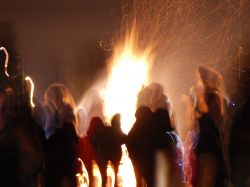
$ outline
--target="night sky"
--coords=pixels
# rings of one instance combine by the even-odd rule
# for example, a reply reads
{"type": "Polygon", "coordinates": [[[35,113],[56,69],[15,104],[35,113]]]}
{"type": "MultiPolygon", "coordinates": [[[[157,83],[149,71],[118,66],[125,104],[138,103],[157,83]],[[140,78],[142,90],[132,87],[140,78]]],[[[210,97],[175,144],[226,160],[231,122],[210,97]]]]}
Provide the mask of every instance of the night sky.
{"type": "MultiPolygon", "coordinates": [[[[55,82],[65,84],[71,91],[77,103],[83,94],[95,81],[101,75],[106,72],[107,60],[110,56],[111,52],[105,50],[100,46],[100,42],[109,45],[113,38],[118,34],[121,22],[122,10],[124,6],[124,1],[112,0],[76,0],[72,1],[66,0],[55,0],[52,2],[48,0],[40,1],[24,0],[26,1],[15,1],[11,0],[7,1],[0,0],[0,22],[6,21],[12,24],[17,40],[16,44],[16,48],[21,60],[24,74],[31,76],[35,84],[35,96],[40,100],[42,100],[44,92],[48,85],[55,82]]],[[[201,9],[195,14],[185,15],[186,7],[180,7],[180,16],[177,10],[173,10],[174,15],[173,19],[169,17],[170,21],[162,28],[166,35],[158,36],[163,38],[161,53],[157,54],[157,61],[154,65],[152,80],[159,81],[174,97],[187,90],[193,82],[196,66],[202,63],[212,64],[221,69],[229,79],[225,80],[229,87],[229,91],[237,92],[239,84],[231,81],[232,77],[238,77],[239,72],[237,69],[238,66],[236,60],[239,47],[243,46],[244,52],[244,60],[243,64],[245,72],[249,71],[249,55],[250,27],[249,16],[250,4],[248,0],[244,1],[242,5],[235,1],[218,1],[212,0],[200,5],[201,9]],[[210,33],[214,28],[218,28],[214,33],[210,33]],[[225,38],[223,45],[220,39],[225,38]],[[173,91],[173,86],[179,93],[173,91]],[[196,25],[194,26],[192,19],[196,25]]],[[[249,76],[241,72],[244,79],[244,84],[249,81],[249,76]]],[[[243,89],[248,87],[243,85],[243,89]]],[[[4,33],[3,29],[0,33],[4,33]]]]}
{"type": "Polygon", "coordinates": [[[79,99],[83,92],[90,86],[93,81],[105,68],[106,64],[106,60],[109,54],[100,47],[99,42],[109,43],[117,29],[119,24],[120,8],[120,1],[114,1],[94,0],[90,1],[84,0],[77,0],[71,1],[67,0],[43,1],[1,1],[0,4],[0,22],[10,22],[13,26],[14,32],[17,39],[17,50],[20,56],[21,61],[23,65],[24,74],[32,77],[36,86],[35,95],[41,100],[44,91],[49,84],[55,82],[64,83],[73,93],[75,99],[79,99]]]}

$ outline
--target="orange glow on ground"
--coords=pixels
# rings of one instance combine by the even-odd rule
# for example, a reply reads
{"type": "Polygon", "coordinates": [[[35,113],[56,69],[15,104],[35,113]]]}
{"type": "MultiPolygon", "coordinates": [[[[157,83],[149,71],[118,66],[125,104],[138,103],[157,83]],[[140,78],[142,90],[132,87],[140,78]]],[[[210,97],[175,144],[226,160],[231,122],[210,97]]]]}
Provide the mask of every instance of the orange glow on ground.
{"type": "Polygon", "coordinates": [[[77,173],[76,176],[78,180],[78,187],[89,187],[89,176],[86,168],[83,162],[79,157],[78,160],[81,164],[82,169],[82,173],[77,173]]]}
{"type": "Polygon", "coordinates": [[[122,155],[119,167],[118,169],[117,178],[118,187],[136,187],[136,179],[134,170],[133,165],[129,157],[127,149],[125,145],[123,145],[121,146],[122,150],[122,155]]]}
{"type": "Polygon", "coordinates": [[[92,160],[92,164],[93,178],[93,186],[96,187],[101,187],[102,185],[102,179],[100,171],[98,166],[96,162],[97,161],[92,160]]]}
{"type": "Polygon", "coordinates": [[[111,161],[108,161],[107,166],[107,180],[106,187],[114,187],[115,185],[115,174],[114,167],[111,161]]]}

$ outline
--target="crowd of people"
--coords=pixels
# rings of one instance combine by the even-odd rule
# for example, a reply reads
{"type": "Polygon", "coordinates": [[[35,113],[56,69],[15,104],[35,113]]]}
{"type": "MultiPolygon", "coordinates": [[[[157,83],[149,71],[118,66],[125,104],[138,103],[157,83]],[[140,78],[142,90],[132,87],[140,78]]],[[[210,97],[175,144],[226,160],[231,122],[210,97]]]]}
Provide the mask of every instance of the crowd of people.
{"type": "MultiPolygon", "coordinates": [[[[104,123],[103,119],[97,116],[92,118],[87,131],[80,137],[78,131],[82,128],[74,100],[69,90],[63,84],[53,84],[49,86],[44,95],[43,103],[35,102],[34,108],[30,103],[30,84],[20,76],[14,76],[6,77],[2,71],[0,76],[7,79],[1,80],[0,95],[0,186],[7,187],[36,187],[40,186],[51,187],[75,187],[80,185],[75,174],[82,173],[81,163],[78,158],[82,160],[89,174],[89,186],[94,186],[92,166],[93,161],[98,165],[101,173],[103,187],[107,181],[107,164],[110,160],[117,175],[122,154],[121,145],[126,144],[131,159],[134,167],[137,182],[137,186],[146,186],[150,187],[159,186],[167,186],[176,187],[180,186],[209,187],[220,187],[240,184],[234,178],[235,160],[230,159],[230,150],[237,152],[239,138],[241,130],[249,126],[249,99],[246,103],[242,113],[236,120],[230,111],[230,104],[225,96],[225,90],[222,76],[213,69],[201,65],[197,70],[198,77],[197,84],[192,87],[186,96],[188,113],[186,121],[190,122],[185,134],[180,136],[176,128],[176,122],[173,108],[164,94],[160,96],[154,93],[158,89],[163,93],[161,85],[154,83],[142,89],[138,96],[138,107],[135,114],[136,120],[128,135],[124,134],[121,129],[120,114],[114,114],[109,127],[104,123]],[[167,168],[160,171],[164,173],[162,178],[158,177],[159,173],[159,168],[164,168],[164,164],[167,168]],[[241,128],[237,130],[238,126],[234,124],[241,124],[241,128]]],[[[245,148],[246,154],[250,153],[245,148]]]]}

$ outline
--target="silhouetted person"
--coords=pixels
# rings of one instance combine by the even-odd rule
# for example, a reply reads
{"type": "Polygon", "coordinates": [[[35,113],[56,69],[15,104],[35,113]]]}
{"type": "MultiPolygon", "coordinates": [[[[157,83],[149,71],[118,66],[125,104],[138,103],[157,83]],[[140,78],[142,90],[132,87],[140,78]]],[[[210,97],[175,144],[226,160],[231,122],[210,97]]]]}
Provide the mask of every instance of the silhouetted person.
{"type": "Polygon", "coordinates": [[[1,152],[0,157],[0,166],[1,173],[0,180],[1,186],[16,186],[20,187],[31,186],[36,186],[42,183],[42,178],[44,170],[44,148],[46,141],[44,133],[40,126],[36,124],[32,118],[31,113],[31,109],[29,108],[27,103],[22,103],[22,101],[12,89],[8,88],[6,91],[6,97],[2,106],[1,111],[3,118],[3,128],[0,133],[0,148],[1,152]]]}
{"type": "Polygon", "coordinates": [[[0,186],[8,186],[13,187],[21,185],[18,179],[18,170],[19,170],[18,166],[19,160],[18,156],[19,156],[18,144],[18,140],[16,136],[12,131],[13,128],[12,128],[8,126],[4,123],[6,120],[6,115],[3,111],[3,109],[6,109],[6,95],[5,91],[1,89],[1,120],[0,141],[0,186]]]}
{"type": "Polygon", "coordinates": [[[81,147],[80,153],[81,155],[80,156],[82,159],[86,167],[89,174],[90,182],[90,186],[92,183],[92,174],[93,176],[92,169],[92,162],[94,159],[97,163],[101,172],[103,181],[105,181],[106,173],[105,175],[106,169],[106,165],[104,160],[101,156],[100,158],[100,143],[99,134],[105,127],[102,121],[99,117],[93,117],[91,121],[88,129],[87,134],[84,138],[81,139],[81,144],[80,149],[81,147]]]}
{"type": "Polygon", "coordinates": [[[169,134],[166,133],[174,130],[172,126],[171,125],[169,114],[167,110],[165,109],[157,109],[156,112],[153,113],[153,120],[154,126],[152,134],[154,135],[153,139],[155,143],[155,145],[154,145],[156,149],[163,149],[171,145],[171,143],[173,143],[172,137],[169,137],[169,134]]]}
{"type": "Polygon", "coordinates": [[[153,114],[153,123],[152,136],[154,144],[153,146],[154,160],[153,165],[154,163],[154,171],[153,178],[154,176],[154,181],[153,185],[155,186],[158,181],[156,179],[155,180],[157,167],[162,167],[160,166],[155,164],[157,161],[157,154],[161,154],[164,159],[166,163],[161,163],[162,165],[166,164],[166,171],[165,179],[167,184],[165,185],[170,186],[180,186],[181,182],[181,168],[179,167],[179,163],[182,158],[181,155],[181,151],[178,146],[180,142],[177,136],[174,132],[174,128],[171,125],[169,113],[167,109],[158,108],[153,114]]]}
{"type": "Polygon", "coordinates": [[[234,121],[232,126],[231,133],[231,144],[230,151],[231,155],[232,171],[232,181],[234,186],[246,187],[250,185],[250,180],[249,182],[250,174],[250,146],[249,148],[250,142],[250,97],[249,97],[242,108],[242,109],[239,115],[234,121]]]}
{"type": "Polygon", "coordinates": [[[224,87],[223,80],[220,74],[209,68],[207,68],[202,66],[198,68],[200,88],[196,91],[198,95],[197,106],[198,117],[199,137],[197,145],[196,150],[198,169],[197,173],[198,175],[198,181],[197,186],[203,186],[220,187],[227,186],[229,174],[228,149],[229,128],[228,130],[229,123],[227,125],[224,100],[224,87]]]}
{"type": "Polygon", "coordinates": [[[103,182],[104,186],[106,182],[106,175],[107,177],[106,169],[108,161],[111,161],[114,166],[115,172],[116,173],[117,173],[120,159],[121,159],[121,145],[126,142],[125,141],[125,136],[121,130],[120,123],[120,115],[118,114],[113,117],[113,118],[111,122],[111,127],[103,125],[103,128],[97,132],[94,133],[95,140],[93,141],[97,155],[99,159],[99,166],[102,174],[103,182]]]}
{"type": "Polygon", "coordinates": [[[136,121],[129,133],[128,136],[127,146],[129,153],[129,155],[133,164],[135,171],[137,183],[137,186],[141,186],[142,177],[144,178],[147,183],[148,186],[153,186],[154,168],[154,146],[152,134],[153,122],[153,115],[151,110],[147,107],[139,107],[136,112],[135,117],[136,115],[136,121]]]}
{"type": "Polygon", "coordinates": [[[81,172],[80,164],[78,160],[79,155],[78,151],[78,147],[79,139],[76,132],[74,125],[70,123],[64,123],[62,127],[55,132],[55,134],[50,137],[48,141],[47,153],[46,174],[46,187],[63,187],[61,186],[73,187],[77,186],[77,181],[76,174],[81,172]]]}
{"type": "Polygon", "coordinates": [[[142,176],[149,187],[154,187],[158,181],[156,179],[156,172],[161,166],[155,164],[160,162],[157,161],[159,153],[164,161],[163,165],[167,165],[165,169],[166,175],[164,178],[170,186],[177,186],[181,183],[180,176],[180,172],[176,158],[177,150],[176,148],[177,142],[176,136],[172,133],[173,129],[170,123],[170,118],[167,109],[156,109],[156,111],[152,113],[148,107],[139,107],[136,112],[136,121],[134,125],[128,135],[127,145],[130,157],[134,166],[136,175],[137,182],[137,186],[141,186],[142,176]]]}
{"type": "Polygon", "coordinates": [[[112,162],[114,166],[115,172],[116,173],[118,172],[118,168],[120,160],[122,155],[121,146],[123,144],[125,144],[127,137],[123,132],[121,128],[121,118],[120,114],[115,114],[111,121],[111,130],[110,134],[111,138],[110,140],[111,144],[110,151],[112,151],[108,154],[110,155],[108,159],[112,162]]]}
{"type": "Polygon", "coordinates": [[[71,94],[67,88],[64,85],[60,84],[53,84],[48,87],[48,88],[45,93],[45,97],[44,108],[45,116],[46,136],[49,137],[56,131],[56,129],[60,128],[63,123],[70,123],[74,124],[77,132],[77,124],[78,126],[77,119],[75,109],[75,103],[71,94]]]}

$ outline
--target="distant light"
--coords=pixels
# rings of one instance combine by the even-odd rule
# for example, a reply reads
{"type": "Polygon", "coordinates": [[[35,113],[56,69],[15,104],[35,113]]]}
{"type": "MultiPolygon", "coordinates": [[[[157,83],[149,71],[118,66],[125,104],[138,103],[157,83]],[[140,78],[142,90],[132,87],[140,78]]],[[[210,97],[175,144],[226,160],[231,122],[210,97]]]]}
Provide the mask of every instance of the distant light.
{"type": "Polygon", "coordinates": [[[35,106],[35,105],[33,101],[34,88],[34,84],[32,80],[28,75],[27,77],[26,75],[25,80],[30,82],[31,89],[30,92],[30,103],[33,109],[35,106]]]}
{"type": "Polygon", "coordinates": [[[3,50],[4,51],[6,56],[5,61],[4,67],[5,69],[5,74],[8,78],[9,77],[8,70],[7,72],[8,67],[9,55],[5,47],[0,47],[0,50],[3,50]]]}

